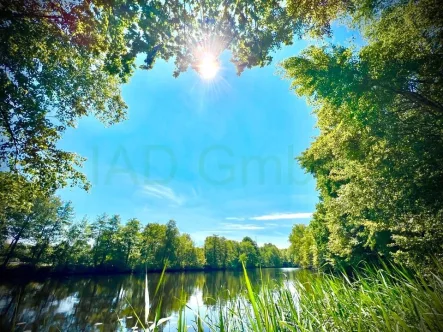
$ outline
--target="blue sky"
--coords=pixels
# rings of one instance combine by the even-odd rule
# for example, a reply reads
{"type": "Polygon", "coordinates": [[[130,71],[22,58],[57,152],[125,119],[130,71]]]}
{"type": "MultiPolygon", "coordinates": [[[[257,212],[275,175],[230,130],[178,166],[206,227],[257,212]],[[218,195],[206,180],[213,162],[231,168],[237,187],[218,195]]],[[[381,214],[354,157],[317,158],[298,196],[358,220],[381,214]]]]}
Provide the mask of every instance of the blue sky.
{"type": "MultiPolygon", "coordinates": [[[[248,235],[260,244],[271,242],[282,248],[288,246],[288,236],[294,223],[308,223],[318,201],[314,179],[300,168],[294,158],[307,148],[316,135],[315,120],[305,100],[298,97],[289,89],[290,82],[282,79],[277,73],[278,62],[299,52],[312,41],[301,40],[272,54],[275,60],[271,66],[246,70],[239,78],[229,60],[230,54],[226,52],[221,57],[221,71],[212,82],[204,81],[191,69],[176,78],[172,77],[174,62],[158,61],[151,71],[137,70],[129,83],[122,87],[123,97],[128,106],[128,120],[108,128],[93,118],[81,119],[76,129],[70,129],[60,143],[61,147],[87,158],[83,170],[93,185],[89,193],[77,188],[62,189],[59,193],[62,198],[73,202],[78,219],[86,216],[92,221],[99,213],[119,214],[123,220],[136,217],[143,223],[176,220],[180,231],[190,233],[196,244],[201,245],[206,236],[216,234],[238,240],[248,235]]],[[[334,40],[338,42],[345,42],[353,33],[342,27],[336,27],[334,40]]]]}

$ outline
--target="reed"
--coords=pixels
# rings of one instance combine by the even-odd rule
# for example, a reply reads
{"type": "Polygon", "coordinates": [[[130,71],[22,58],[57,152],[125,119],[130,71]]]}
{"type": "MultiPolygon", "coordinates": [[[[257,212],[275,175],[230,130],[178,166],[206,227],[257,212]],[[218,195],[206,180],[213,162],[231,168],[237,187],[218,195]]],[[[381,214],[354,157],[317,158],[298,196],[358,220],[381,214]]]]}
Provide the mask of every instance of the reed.
{"type": "MultiPolygon", "coordinates": [[[[417,271],[412,272],[397,266],[385,264],[382,268],[366,266],[353,272],[352,277],[344,273],[337,275],[318,273],[300,273],[300,277],[295,281],[276,282],[272,280],[261,280],[260,285],[252,285],[246,269],[244,269],[244,287],[240,294],[232,294],[230,300],[222,306],[217,304],[216,310],[210,310],[202,317],[199,312],[194,312],[195,320],[185,323],[185,309],[193,310],[183,304],[179,317],[178,331],[295,331],[299,332],[306,331],[443,331],[443,285],[441,268],[437,269],[438,272],[424,276],[417,271]]],[[[167,320],[161,320],[163,324],[167,320]]]]}

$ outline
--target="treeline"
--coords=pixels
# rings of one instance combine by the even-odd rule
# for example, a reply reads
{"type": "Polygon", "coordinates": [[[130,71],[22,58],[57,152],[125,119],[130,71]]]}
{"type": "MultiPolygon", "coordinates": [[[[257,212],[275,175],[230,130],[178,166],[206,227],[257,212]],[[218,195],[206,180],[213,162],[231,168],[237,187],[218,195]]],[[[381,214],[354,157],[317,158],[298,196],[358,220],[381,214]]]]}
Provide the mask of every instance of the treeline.
{"type": "MultiPolygon", "coordinates": [[[[293,242],[292,251],[298,261],[308,266],[351,266],[363,261],[374,261],[382,257],[406,265],[426,268],[435,259],[443,261],[443,18],[440,0],[397,1],[353,0],[321,1],[236,1],[221,7],[217,1],[188,6],[182,1],[160,3],[153,1],[109,2],[105,1],[66,2],[62,7],[55,1],[1,1],[0,12],[5,21],[0,38],[0,86],[3,93],[0,97],[0,164],[6,171],[0,173],[0,226],[13,241],[13,252],[17,245],[14,236],[25,239],[20,227],[11,233],[14,222],[4,216],[15,212],[26,213],[31,209],[33,194],[43,191],[47,196],[70,184],[89,188],[89,183],[81,172],[82,158],[75,153],[59,149],[57,141],[84,116],[94,116],[109,125],[121,121],[126,117],[126,106],[121,97],[120,86],[127,81],[135,69],[135,58],[143,52],[145,59],[143,69],[153,68],[156,59],[176,58],[175,77],[189,68],[196,68],[198,61],[192,50],[195,44],[207,45],[208,31],[213,32],[222,40],[231,41],[226,45],[240,74],[246,68],[271,64],[273,51],[284,44],[291,44],[295,37],[309,35],[321,38],[332,34],[331,22],[341,20],[349,27],[360,32],[364,41],[353,46],[333,44],[326,40],[307,48],[300,54],[283,61],[281,69],[297,94],[307,98],[314,108],[320,134],[298,160],[303,168],[315,177],[320,198],[313,219],[301,238],[303,244],[293,242]],[[183,34],[183,27],[193,27],[183,34]]],[[[30,258],[40,260],[61,241],[50,242],[44,233],[34,239],[17,242],[35,249],[30,258]]],[[[212,255],[213,265],[229,264],[222,256],[212,255]]]]}
{"type": "Polygon", "coordinates": [[[286,76],[291,79],[293,88],[299,96],[305,96],[314,105],[320,134],[311,145],[299,158],[301,165],[316,178],[320,201],[309,227],[295,226],[291,235],[292,250],[302,265],[355,266],[362,261],[373,262],[382,258],[420,269],[426,269],[436,261],[443,261],[443,34],[443,19],[440,2],[431,0],[413,1],[350,2],[352,9],[346,11],[358,26],[366,42],[362,47],[344,47],[340,45],[312,46],[303,51],[301,55],[287,59],[282,65],[286,76]]]}
{"type": "Polygon", "coordinates": [[[161,270],[165,265],[170,269],[239,269],[243,261],[247,267],[276,267],[287,266],[291,264],[286,256],[286,250],[281,250],[271,243],[260,247],[251,238],[246,237],[240,242],[234,241],[215,235],[206,238],[203,247],[196,247],[189,234],[179,232],[175,221],[171,220],[165,224],[151,223],[144,225],[137,219],[130,219],[124,224],[118,215],[108,216],[104,214],[97,217],[94,221],[90,222],[85,218],[76,222],[74,212],[71,202],[64,202],[55,196],[48,198],[39,198],[35,200],[29,213],[17,211],[7,214],[2,233],[3,237],[1,254],[3,267],[18,261],[38,266],[50,266],[58,270],[87,269],[112,270],[161,270]]]}

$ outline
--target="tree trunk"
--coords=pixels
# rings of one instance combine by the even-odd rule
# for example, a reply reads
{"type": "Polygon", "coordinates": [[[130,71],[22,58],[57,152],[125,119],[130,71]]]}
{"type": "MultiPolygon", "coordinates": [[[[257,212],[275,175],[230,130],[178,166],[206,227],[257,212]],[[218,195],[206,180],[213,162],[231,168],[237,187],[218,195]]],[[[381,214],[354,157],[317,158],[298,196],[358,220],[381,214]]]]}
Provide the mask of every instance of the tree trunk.
{"type": "Polygon", "coordinates": [[[128,247],[126,258],[125,261],[125,265],[128,266],[129,259],[131,248],[130,244],[128,247]]]}
{"type": "Polygon", "coordinates": [[[15,236],[8,249],[8,253],[5,258],[3,263],[3,267],[6,267],[15,249],[17,244],[21,237],[28,223],[29,219],[29,216],[26,221],[22,227],[17,235],[15,236]]]}
{"type": "Polygon", "coordinates": [[[3,263],[3,267],[6,267],[15,249],[16,245],[18,241],[15,237],[8,248],[8,253],[5,258],[3,263]]]}

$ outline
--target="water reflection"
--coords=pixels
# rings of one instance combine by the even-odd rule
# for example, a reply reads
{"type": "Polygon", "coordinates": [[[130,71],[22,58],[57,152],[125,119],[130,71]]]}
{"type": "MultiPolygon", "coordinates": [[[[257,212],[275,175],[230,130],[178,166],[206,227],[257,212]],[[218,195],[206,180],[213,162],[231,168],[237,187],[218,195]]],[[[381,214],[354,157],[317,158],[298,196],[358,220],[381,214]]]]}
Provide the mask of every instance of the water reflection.
{"type": "MultiPolygon", "coordinates": [[[[138,317],[145,318],[145,275],[123,275],[59,278],[39,282],[35,281],[25,281],[3,282],[0,286],[0,331],[115,331],[123,326],[129,329],[135,326],[137,322],[133,307],[138,317]]],[[[192,324],[195,312],[202,314],[208,310],[214,310],[239,294],[244,286],[242,271],[216,271],[206,272],[166,273],[164,281],[158,290],[157,296],[154,296],[160,277],[157,273],[148,274],[149,301],[151,306],[148,319],[152,321],[155,315],[154,308],[160,310],[161,317],[173,316],[165,328],[173,330],[177,321],[177,313],[183,305],[188,305],[185,312],[188,323],[192,324]]],[[[254,287],[258,287],[261,278],[283,283],[287,280],[294,280],[298,271],[294,269],[263,269],[261,273],[257,270],[250,270],[249,275],[254,287]]]]}

